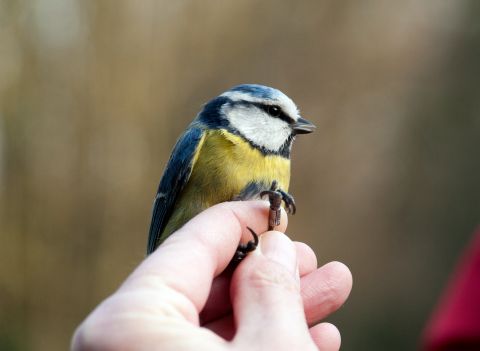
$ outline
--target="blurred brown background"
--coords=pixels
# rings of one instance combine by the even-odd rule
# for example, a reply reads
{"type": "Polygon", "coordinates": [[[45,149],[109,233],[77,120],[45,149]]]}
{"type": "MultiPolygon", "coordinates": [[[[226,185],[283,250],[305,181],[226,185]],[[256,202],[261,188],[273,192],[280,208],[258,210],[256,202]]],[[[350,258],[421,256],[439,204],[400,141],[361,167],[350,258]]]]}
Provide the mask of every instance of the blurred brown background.
{"type": "Polygon", "coordinates": [[[476,1],[253,1],[160,1],[0,0],[0,350],[65,350],[76,325],[129,274],[144,256],[152,199],[174,141],[207,100],[238,83],[261,83],[279,88],[295,100],[305,116],[318,124],[317,133],[299,138],[294,148],[291,192],[296,195],[299,211],[290,221],[289,234],[310,244],[317,252],[320,263],[339,259],[351,267],[355,283],[349,302],[330,319],[339,326],[343,337],[343,350],[407,350],[417,348],[421,331],[455,262],[480,219],[480,2],[476,1]]]}

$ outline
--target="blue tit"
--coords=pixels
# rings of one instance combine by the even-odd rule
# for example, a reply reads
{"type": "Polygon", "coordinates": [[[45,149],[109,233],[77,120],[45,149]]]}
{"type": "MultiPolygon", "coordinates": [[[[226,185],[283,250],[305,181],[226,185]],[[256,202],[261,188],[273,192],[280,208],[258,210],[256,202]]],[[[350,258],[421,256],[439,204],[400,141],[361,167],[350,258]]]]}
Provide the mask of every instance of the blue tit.
{"type": "Polygon", "coordinates": [[[253,84],[244,84],[232,88],[207,103],[177,141],[160,182],[153,206],[152,217],[146,254],[152,253],[167,237],[200,212],[218,203],[234,200],[245,200],[259,198],[259,194],[269,190],[275,181],[284,194],[288,190],[290,179],[290,157],[292,145],[296,135],[310,133],[316,128],[312,123],[301,117],[297,108],[293,101],[279,90],[265,86],[253,84]]]}

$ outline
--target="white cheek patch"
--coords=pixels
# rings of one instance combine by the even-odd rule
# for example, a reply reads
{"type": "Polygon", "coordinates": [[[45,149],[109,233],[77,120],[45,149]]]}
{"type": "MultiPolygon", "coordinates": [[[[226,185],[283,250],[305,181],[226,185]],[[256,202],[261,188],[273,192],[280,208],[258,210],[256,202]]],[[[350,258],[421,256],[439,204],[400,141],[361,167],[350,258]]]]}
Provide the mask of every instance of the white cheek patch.
{"type": "Polygon", "coordinates": [[[223,111],[230,122],[231,126],[240,132],[245,137],[254,143],[269,150],[274,152],[279,151],[291,134],[291,130],[287,122],[277,118],[272,117],[266,113],[255,107],[249,106],[241,106],[237,105],[233,107],[225,106],[223,111]]]}

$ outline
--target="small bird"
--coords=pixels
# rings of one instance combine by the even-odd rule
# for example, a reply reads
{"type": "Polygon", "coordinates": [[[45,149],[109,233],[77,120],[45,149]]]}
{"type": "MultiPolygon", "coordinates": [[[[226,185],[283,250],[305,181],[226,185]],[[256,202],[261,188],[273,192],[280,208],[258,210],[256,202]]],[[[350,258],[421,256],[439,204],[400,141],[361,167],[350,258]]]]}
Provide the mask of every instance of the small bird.
{"type": "MultiPolygon", "coordinates": [[[[283,198],[288,211],[295,212],[295,205],[291,196],[287,193],[290,180],[290,156],[292,144],[297,134],[311,133],[316,128],[313,124],[300,116],[298,109],[292,100],[280,91],[270,87],[254,84],[242,84],[234,87],[208,102],[177,141],[160,182],[153,206],[152,217],[147,246],[147,254],[151,253],[170,235],[198,213],[218,203],[234,200],[247,200],[269,195],[272,213],[276,206],[272,203],[277,203],[279,208],[283,198]],[[281,196],[280,201],[275,201],[275,195],[281,196]]],[[[251,251],[256,245],[251,243],[238,246],[241,251],[251,251]]],[[[270,217],[270,230],[278,219],[270,217]]]]}

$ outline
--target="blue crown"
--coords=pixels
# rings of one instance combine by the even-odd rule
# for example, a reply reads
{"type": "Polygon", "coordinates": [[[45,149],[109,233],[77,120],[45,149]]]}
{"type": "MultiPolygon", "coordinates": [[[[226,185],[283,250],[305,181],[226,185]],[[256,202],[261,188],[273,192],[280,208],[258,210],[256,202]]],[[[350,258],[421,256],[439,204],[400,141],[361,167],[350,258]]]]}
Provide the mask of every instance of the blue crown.
{"type": "Polygon", "coordinates": [[[228,91],[245,93],[250,95],[253,97],[258,97],[264,99],[273,99],[282,93],[278,90],[270,87],[257,84],[244,84],[233,87],[228,91]]]}

